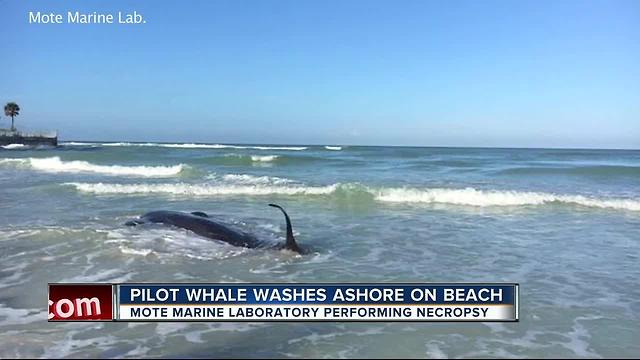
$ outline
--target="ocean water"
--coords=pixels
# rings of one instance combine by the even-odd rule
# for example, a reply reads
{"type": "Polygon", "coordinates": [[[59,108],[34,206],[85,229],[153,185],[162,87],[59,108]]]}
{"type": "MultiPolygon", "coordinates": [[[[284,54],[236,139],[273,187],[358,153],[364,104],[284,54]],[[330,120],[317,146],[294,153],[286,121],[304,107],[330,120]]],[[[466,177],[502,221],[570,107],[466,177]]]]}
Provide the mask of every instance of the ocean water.
{"type": "Polygon", "coordinates": [[[7,145],[0,150],[0,355],[4,357],[410,357],[633,357],[640,351],[640,151],[586,150],[377,147],[67,142],[52,150],[7,145]],[[521,286],[521,322],[510,323],[46,323],[47,282],[83,282],[87,281],[114,282],[136,281],[281,282],[455,282],[459,281],[518,282],[521,286]],[[194,233],[159,227],[147,231],[123,226],[124,221],[154,209],[201,211],[270,242],[284,241],[284,222],[281,213],[266,204],[279,203],[289,211],[298,242],[312,253],[302,256],[285,251],[243,249],[197,237],[194,233]]]}

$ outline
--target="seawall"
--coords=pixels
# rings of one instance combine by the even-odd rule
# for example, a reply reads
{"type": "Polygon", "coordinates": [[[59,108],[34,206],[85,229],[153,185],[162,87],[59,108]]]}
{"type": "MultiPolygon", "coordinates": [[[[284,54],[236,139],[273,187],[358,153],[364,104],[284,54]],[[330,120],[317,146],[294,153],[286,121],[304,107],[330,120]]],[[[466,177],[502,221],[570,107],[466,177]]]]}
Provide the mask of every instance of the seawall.
{"type": "Polygon", "coordinates": [[[50,132],[25,132],[5,130],[0,130],[0,146],[3,146],[13,144],[19,144],[33,146],[58,146],[58,139],[57,132],[54,131],[50,132]]]}

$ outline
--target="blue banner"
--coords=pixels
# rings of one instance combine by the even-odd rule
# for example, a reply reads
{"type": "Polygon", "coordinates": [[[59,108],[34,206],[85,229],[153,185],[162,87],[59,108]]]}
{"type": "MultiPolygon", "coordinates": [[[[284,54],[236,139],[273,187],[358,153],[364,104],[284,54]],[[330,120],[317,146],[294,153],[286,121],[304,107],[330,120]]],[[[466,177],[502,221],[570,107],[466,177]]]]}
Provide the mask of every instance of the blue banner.
{"type": "Polygon", "coordinates": [[[118,299],[120,305],[185,305],[210,304],[229,305],[233,304],[258,305],[291,304],[318,305],[488,305],[515,305],[517,294],[517,284],[472,283],[466,284],[456,283],[448,284],[438,283],[434,284],[424,283],[357,284],[339,283],[285,284],[197,284],[181,284],[118,284],[118,299]]]}

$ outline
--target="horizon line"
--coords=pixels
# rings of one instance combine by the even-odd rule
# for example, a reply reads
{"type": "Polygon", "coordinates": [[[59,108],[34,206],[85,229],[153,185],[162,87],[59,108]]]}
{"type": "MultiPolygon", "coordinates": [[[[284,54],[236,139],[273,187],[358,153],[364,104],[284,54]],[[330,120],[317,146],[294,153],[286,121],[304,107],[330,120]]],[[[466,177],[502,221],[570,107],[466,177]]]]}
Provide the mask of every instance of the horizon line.
{"type": "Polygon", "coordinates": [[[306,144],[272,143],[226,142],[171,141],[173,142],[148,140],[142,141],[118,140],[59,140],[59,143],[70,142],[90,142],[113,143],[123,142],[137,144],[147,143],[168,144],[190,144],[213,145],[217,144],[222,145],[241,145],[239,146],[252,145],[281,146],[292,146],[296,147],[305,146],[334,146],[357,147],[387,147],[410,148],[457,148],[480,149],[494,149],[549,150],[602,150],[625,151],[640,151],[640,148],[609,148],[587,147],[536,147],[500,146],[472,146],[438,145],[370,145],[331,143],[312,143],[306,144]]]}

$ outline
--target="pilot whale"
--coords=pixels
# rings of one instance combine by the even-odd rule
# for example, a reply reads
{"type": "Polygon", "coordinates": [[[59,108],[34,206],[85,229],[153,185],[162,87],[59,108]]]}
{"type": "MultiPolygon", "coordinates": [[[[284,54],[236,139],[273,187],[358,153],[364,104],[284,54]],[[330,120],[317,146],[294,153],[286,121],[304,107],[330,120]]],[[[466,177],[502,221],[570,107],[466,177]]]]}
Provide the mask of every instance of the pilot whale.
{"type": "MultiPolygon", "coordinates": [[[[134,226],[146,223],[161,223],[189,230],[201,236],[216,240],[223,241],[235,246],[251,248],[259,248],[274,247],[266,244],[250,234],[233,229],[224,224],[212,219],[204,212],[194,212],[190,213],[175,211],[153,211],[143,215],[139,218],[126,222],[125,225],[134,226]]],[[[281,210],[285,217],[286,223],[286,242],[275,247],[278,249],[287,249],[298,253],[302,253],[294,238],[290,219],[287,213],[281,206],[274,204],[269,204],[269,206],[277,208],[281,210]]]]}

